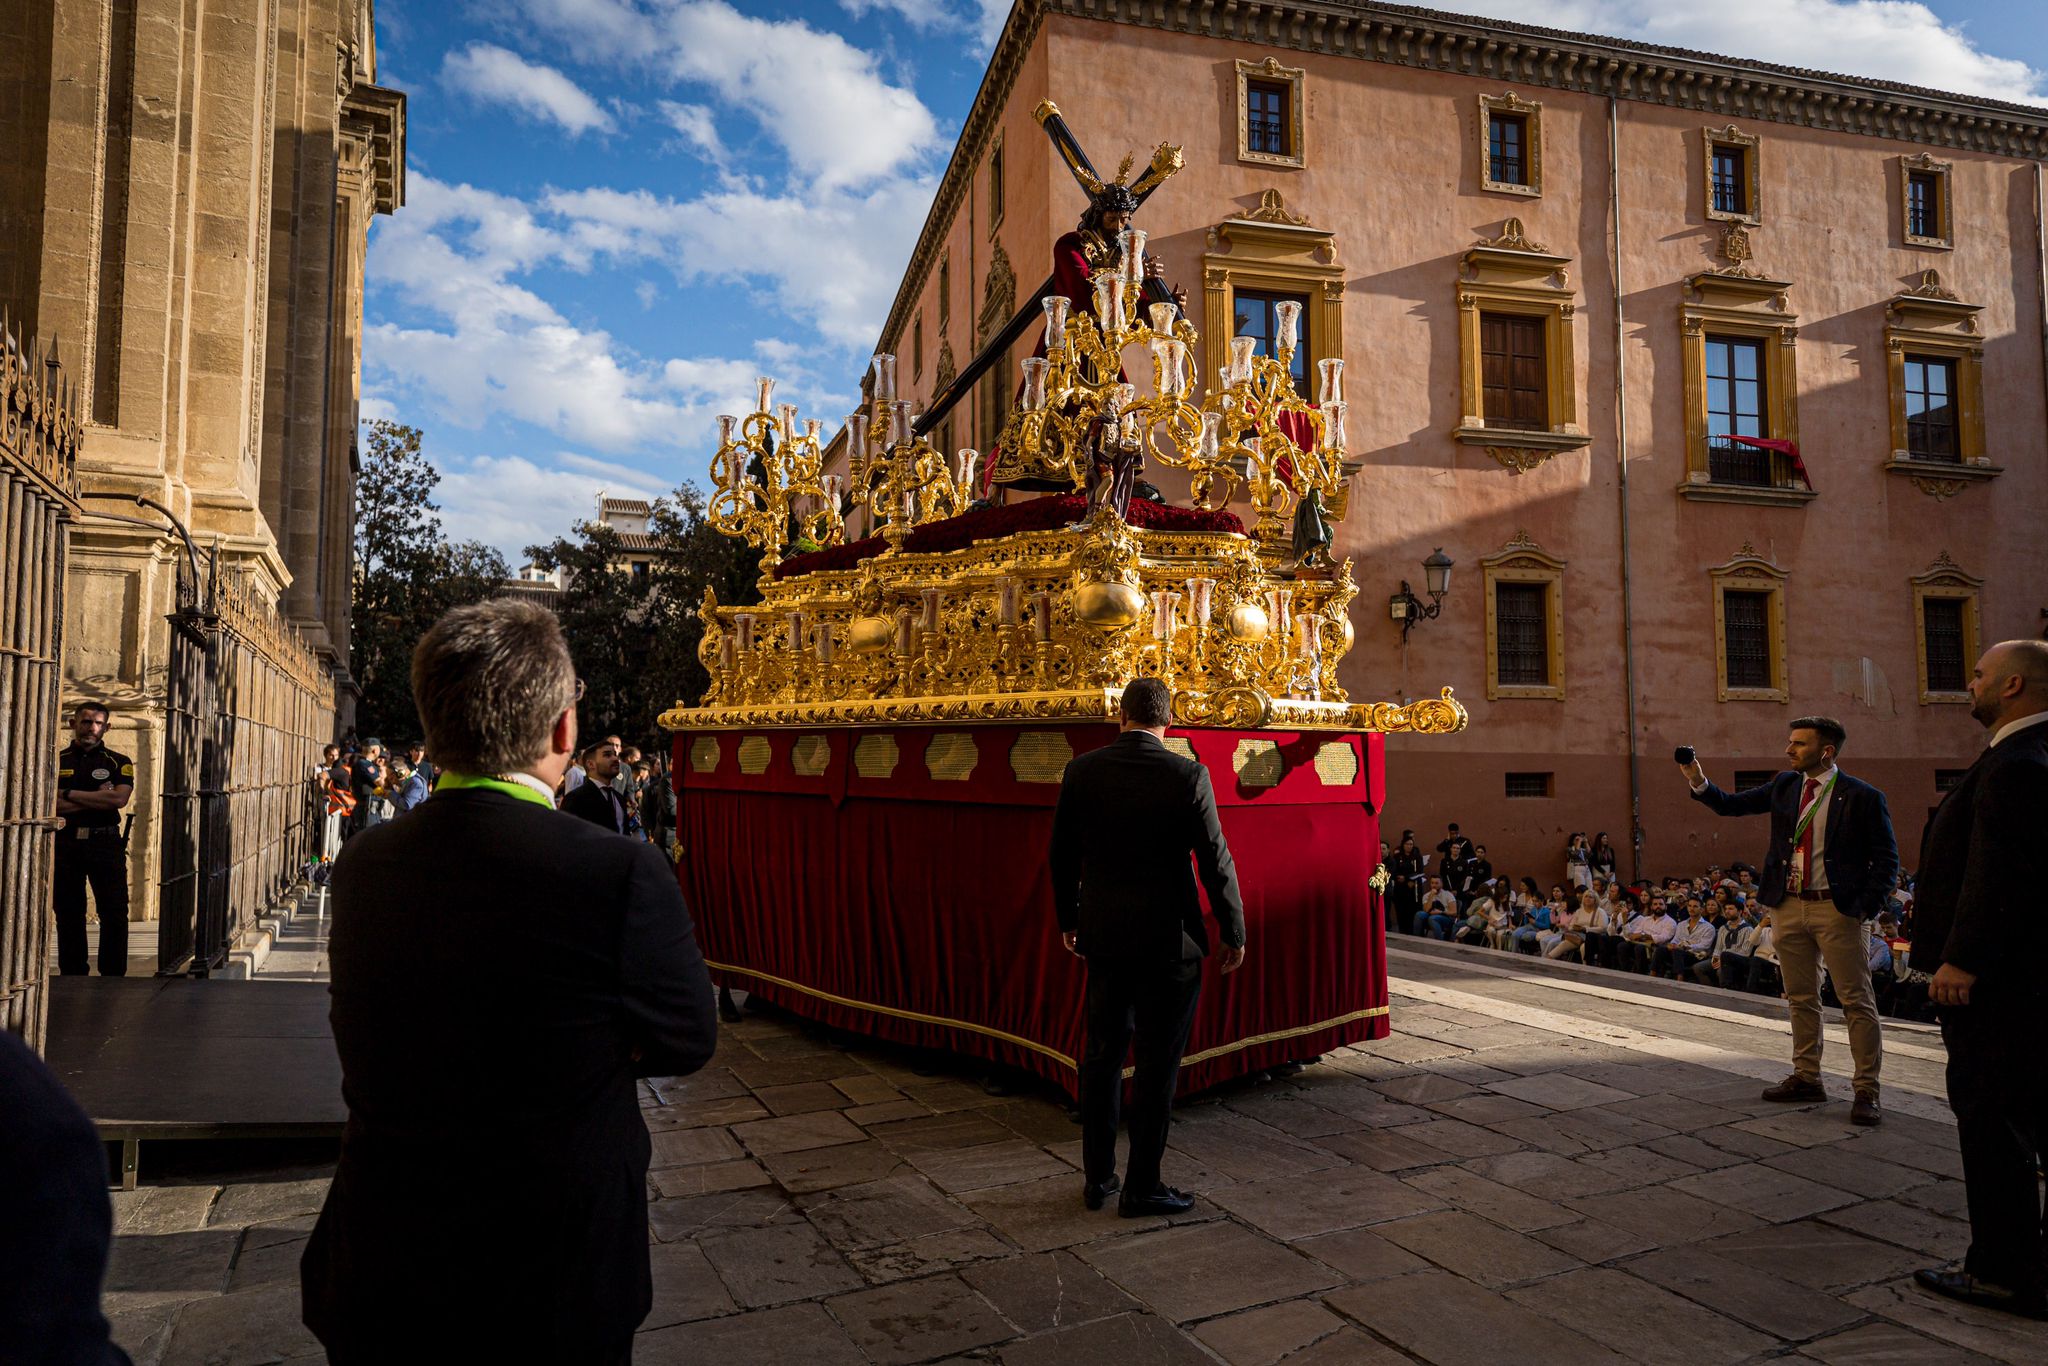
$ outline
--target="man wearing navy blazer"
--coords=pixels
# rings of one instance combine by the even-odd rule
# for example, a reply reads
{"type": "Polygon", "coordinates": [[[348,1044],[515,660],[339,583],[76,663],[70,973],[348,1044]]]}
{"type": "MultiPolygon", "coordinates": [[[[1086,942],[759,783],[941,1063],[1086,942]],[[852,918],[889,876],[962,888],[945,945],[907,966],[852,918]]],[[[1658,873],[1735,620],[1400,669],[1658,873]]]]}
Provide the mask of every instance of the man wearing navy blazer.
{"type": "Polygon", "coordinates": [[[1868,962],[1866,923],[1882,909],[1897,880],[1900,865],[1887,804],[1881,791],[1840,771],[1836,761],[1847,735],[1833,718],[1813,716],[1792,720],[1785,752],[1791,767],[1768,783],[1729,795],[1709,780],[1696,758],[1685,766],[1694,798],[1721,816],[1771,815],[1770,843],[1763,867],[1760,900],[1772,909],[1773,935],[1790,1015],[1794,1050],[1792,1075],[1761,1093],[1764,1100],[1790,1102],[1826,1100],[1821,1078],[1822,1036],[1819,973],[1823,961],[1844,1011],[1854,1063],[1852,1121],[1871,1126],[1881,1121],[1879,1104],[1882,1034],[1868,962]]]}
{"type": "Polygon", "coordinates": [[[2014,640],[1994,646],[1977,662],[1969,687],[1974,718],[1992,734],[1989,745],[1937,808],[1924,834],[1916,889],[1910,967],[1933,973],[1929,995],[1938,1008],[1948,1055],[1947,1085],[1962,1159],[1972,1240],[1961,1269],[1916,1271],[1917,1283],[1939,1294],[2033,1318],[2048,1318],[2048,1230],[2037,1173],[2048,1156],[2048,1075],[2039,1053],[2048,1032],[2048,987],[2041,970],[2048,957],[2048,923],[2040,904],[2048,867],[2048,641],[2014,640]]]}

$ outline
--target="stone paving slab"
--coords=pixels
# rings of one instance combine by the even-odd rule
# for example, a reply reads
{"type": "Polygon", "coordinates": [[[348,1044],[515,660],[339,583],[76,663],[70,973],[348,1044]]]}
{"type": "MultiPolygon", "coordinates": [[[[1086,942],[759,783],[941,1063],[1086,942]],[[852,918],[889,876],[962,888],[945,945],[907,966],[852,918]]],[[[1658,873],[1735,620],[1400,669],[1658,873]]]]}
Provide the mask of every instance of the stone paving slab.
{"type": "MultiPolygon", "coordinates": [[[[1894,1109],[1876,1131],[1848,1127],[1846,1099],[1798,1108],[1760,1102],[1758,1073],[1782,1075],[1783,1055],[1740,1057],[1740,1072],[1698,1062],[1701,1016],[1504,975],[1451,976],[1437,963],[1429,1001],[1394,992],[1394,1037],[1339,1050],[1287,1079],[1237,1082],[1177,1108],[1165,1177],[1199,1196],[1187,1216],[1127,1220],[1082,1206],[1079,1131],[1065,1102],[1043,1090],[992,1095],[977,1067],[807,1029],[776,1013],[752,1014],[724,1031],[713,1065],[690,1079],[651,1079],[641,1090],[656,1160],[647,1185],[656,1301],[639,1340],[639,1363],[973,1362],[1339,1366],[1653,1363],[1802,1361],[1830,1366],[1968,1366],[2048,1362],[2043,1327],[1935,1300],[1910,1286],[1911,1270],[1959,1253],[1966,1234],[1952,1128],[1894,1109]],[[1598,1037],[1529,1025],[1583,1017],[1598,1037]]],[[[326,1180],[302,1168],[268,1179],[154,1187],[120,1195],[106,1308],[137,1361],[289,1361],[315,1352],[296,1323],[296,1263],[326,1180]]],[[[1785,1039],[1753,1025],[1715,1025],[1719,1059],[1739,1037],[1779,1050],[1785,1039]]]]}

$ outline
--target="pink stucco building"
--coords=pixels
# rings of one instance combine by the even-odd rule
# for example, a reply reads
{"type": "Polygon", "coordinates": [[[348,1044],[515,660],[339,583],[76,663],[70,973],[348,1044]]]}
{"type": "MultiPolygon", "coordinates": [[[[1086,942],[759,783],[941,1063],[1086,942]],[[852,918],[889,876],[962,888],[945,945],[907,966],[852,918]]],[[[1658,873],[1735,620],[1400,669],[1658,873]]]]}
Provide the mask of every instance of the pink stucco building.
{"type": "MultiPolygon", "coordinates": [[[[1719,778],[1776,767],[1790,717],[1828,712],[1848,726],[1847,766],[1889,792],[1907,867],[1941,784],[1983,745],[1961,688],[1980,643],[2039,633],[2048,596],[2048,371],[2044,357],[2042,174],[2048,112],[1914,88],[1387,5],[1023,0],[998,43],[877,347],[899,354],[906,394],[928,401],[1032,295],[1085,202],[1031,115],[1051,98],[1103,172],[1165,140],[1182,145],[1187,163],[1139,215],[1217,365],[1227,338],[1282,296],[1305,302],[1306,358],[1346,358],[1352,453],[1364,458],[1337,544],[1362,586],[1344,681],[1354,697],[1402,699],[1451,684],[1473,713],[1464,735],[1389,747],[1388,829],[1414,826],[1432,847],[1450,819],[1487,844],[1498,871],[1555,879],[1567,831],[1611,831],[1629,871],[1629,830],[1640,824],[1644,874],[1761,855],[1762,830],[1706,817],[1688,802],[1669,754],[1691,742],[1719,778]],[[1457,562],[1440,614],[1404,632],[1386,604],[1436,546],[1457,562]]],[[[950,447],[992,445],[1036,329],[948,417],[939,437],[950,447]]]]}

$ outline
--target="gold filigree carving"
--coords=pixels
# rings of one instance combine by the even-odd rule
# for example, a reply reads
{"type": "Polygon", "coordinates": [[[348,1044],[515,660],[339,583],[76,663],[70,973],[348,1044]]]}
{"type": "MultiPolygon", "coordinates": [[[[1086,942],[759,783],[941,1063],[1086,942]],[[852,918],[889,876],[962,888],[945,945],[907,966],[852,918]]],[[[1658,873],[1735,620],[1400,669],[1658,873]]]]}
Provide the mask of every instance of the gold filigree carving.
{"type": "Polygon", "coordinates": [[[1269,188],[1261,192],[1259,205],[1241,216],[1247,221],[1277,223],[1293,226],[1307,226],[1311,220],[1305,215],[1295,213],[1286,207],[1280,191],[1276,188],[1269,188]]]}

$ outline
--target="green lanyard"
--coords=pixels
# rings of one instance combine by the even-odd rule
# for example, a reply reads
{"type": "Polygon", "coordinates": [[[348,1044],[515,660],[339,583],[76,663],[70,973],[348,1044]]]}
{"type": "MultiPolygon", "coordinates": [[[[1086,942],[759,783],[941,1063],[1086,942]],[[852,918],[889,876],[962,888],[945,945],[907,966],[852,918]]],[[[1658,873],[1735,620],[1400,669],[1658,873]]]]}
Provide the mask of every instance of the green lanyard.
{"type": "Polygon", "coordinates": [[[1830,794],[1840,771],[1836,770],[1816,793],[1812,802],[1808,804],[1804,812],[1797,821],[1791,842],[1796,848],[1813,820],[1814,815],[1830,794]]]}
{"type": "Polygon", "coordinates": [[[484,789],[500,792],[518,799],[554,809],[554,804],[535,788],[503,779],[444,771],[439,775],[435,791],[440,792],[464,789],[484,789]]]}

